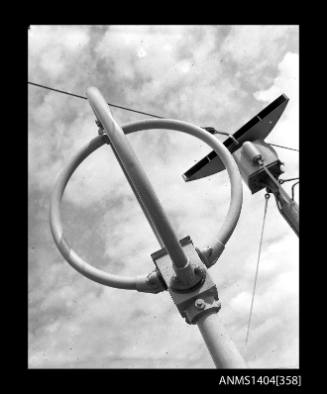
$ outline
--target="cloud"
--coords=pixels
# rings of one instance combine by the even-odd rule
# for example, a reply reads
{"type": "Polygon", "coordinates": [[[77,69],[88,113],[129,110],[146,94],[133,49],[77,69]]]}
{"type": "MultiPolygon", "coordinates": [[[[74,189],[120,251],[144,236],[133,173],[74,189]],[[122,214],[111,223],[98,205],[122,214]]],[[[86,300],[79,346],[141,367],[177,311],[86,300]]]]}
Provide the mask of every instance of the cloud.
{"type": "Polygon", "coordinates": [[[31,26],[29,33],[29,70],[32,75],[36,68],[36,67],[43,73],[48,75],[51,78],[58,78],[67,71],[64,69],[71,63],[78,60],[78,57],[81,52],[89,42],[88,28],[84,27],[74,26],[31,26]],[[37,65],[33,62],[36,56],[40,59],[37,65]]]}
{"type": "Polygon", "coordinates": [[[295,26],[254,26],[243,25],[245,26],[233,26],[222,48],[222,52],[232,63],[237,64],[237,70],[236,77],[242,78],[246,77],[246,82],[261,86],[270,82],[265,77],[262,79],[258,78],[258,73],[265,71],[268,77],[273,65],[280,61],[287,48],[296,47],[295,40],[297,43],[298,28],[295,26]]]}

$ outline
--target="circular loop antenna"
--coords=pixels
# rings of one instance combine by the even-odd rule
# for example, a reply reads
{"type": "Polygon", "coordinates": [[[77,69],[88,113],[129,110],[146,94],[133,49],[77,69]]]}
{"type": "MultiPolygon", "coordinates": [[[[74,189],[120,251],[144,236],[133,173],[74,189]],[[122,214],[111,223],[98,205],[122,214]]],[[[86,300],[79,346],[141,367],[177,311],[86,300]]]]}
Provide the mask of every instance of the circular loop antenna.
{"type": "MultiPolygon", "coordinates": [[[[69,180],[76,169],[87,157],[97,149],[108,141],[107,136],[98,136],[90,141],[87,145],[80,150],[63,171],[60,175],[57,181],[51,197],[50,210],[50,226],[55,242],[61,253],[71,266],[83,275],[92,280],[111,287],[126,289],[132,289],[142,291],[148,291],[150,274],[136,277],[124,277],[107,273],[92,266],[83,260],[70,246],[64,237],[60,211],[60,205],[65,188],[69,180]]],[[[199,252],[208,267],[215,263],[222,252],[226,243],[235,229],[237,223],[240,215],[242,203],[242,187],[240,174],[236,163],[231,154],[221,142],[201,128],[185,122],[167,119],[162,119],[158,120],[148,120],[130,123],[122,127],[125,134],[136,132],[141,130],[158,129],[165,129],[179,131],[192,135],[200,139],[211,147],[217,154],[227,169],[231,184],[231,199],[227,215],[217,235],[216,240],[212,247],[199,252]]]]}

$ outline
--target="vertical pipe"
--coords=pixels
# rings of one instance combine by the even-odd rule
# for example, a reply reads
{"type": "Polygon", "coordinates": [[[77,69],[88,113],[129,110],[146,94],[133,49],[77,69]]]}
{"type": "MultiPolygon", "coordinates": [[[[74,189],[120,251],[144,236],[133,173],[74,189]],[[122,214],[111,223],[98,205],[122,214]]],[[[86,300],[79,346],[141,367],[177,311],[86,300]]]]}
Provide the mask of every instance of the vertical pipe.
{"type": "Polygon", "coordinates": [[[203,337],[209,351],[215,364],[218,369],[236,369],[247,368],[245,361],[226,332],[218,316],[218,312],[211,312],[201,317],[197,322],[197,324],[203,337]]]}

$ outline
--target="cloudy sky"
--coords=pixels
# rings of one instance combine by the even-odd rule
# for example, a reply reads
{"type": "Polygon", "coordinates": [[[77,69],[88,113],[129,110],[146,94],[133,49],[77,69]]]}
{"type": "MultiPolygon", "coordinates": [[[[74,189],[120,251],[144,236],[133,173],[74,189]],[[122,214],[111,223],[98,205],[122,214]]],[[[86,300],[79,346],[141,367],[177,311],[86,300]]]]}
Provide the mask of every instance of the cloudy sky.
{"type": "MultiPolygon", "coordinates": [[[[29,47],[29,81],[84,95],[88,86],[98,86],[107,101],[162,116],[233,132],[283,92],[290,98],[286,111],[266,141],[298,148],[299,136],[298,49],[298,26],[125,26],[31,26],[28,31],[29,47]]],[[[87,101],[53,92],[29,85],[29,368],[215,368],[197,327],[186,325],[166,291],[155,295],[104,287],[81,276],[63,260],[51,237],[48,220],[49,197],[58,173],[78,150],[97,134],[94,115],[87,101]]],[[[217,285],[222,307],[220,314],[227,330],[250,366],[256,368],[297,368],[299,355],[298,316],[298,239],[279,213],[272,197],[269,203],[250,338],[246,347],[245,339],[264,205],[264,190],[252,195],[244,184],[244,202],[239,223],[220,260],[210,271],[217,285]]],[[[109,147],[104,145],[78,168],[66,190],[62,207],[66,236],[79,254],[95,267],[121,275],[138,275],[152,271],[154,267],[150,255],[160,247],[109,147]]],[[[199,140],[177,132],[154,130],[132,134],[128,137],[147,173],[179,237],[189,235],[200,249],[211,244],[226,214],[230,196],[228,176],[225,172],[185,184],[181,174],[211,150],[199,140]]],[[[285,178],[298,177],[298,152],[276,149],[286,168],[285,178]]],[[[112,107],[112,114],[121,125],[148,117],[112,107]]]]}

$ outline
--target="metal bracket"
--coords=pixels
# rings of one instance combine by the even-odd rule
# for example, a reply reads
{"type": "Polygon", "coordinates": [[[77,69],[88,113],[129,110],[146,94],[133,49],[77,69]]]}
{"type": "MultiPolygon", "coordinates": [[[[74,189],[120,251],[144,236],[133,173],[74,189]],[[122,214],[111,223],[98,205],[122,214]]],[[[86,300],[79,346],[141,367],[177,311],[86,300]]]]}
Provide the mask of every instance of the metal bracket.
{"type": "Polygon", "coordinates": [[[245,141],[240,149],[233,154],[239,166],[243,179],[248,186],[252,194],[253,194],[261,190],[267,186],[267,182],[272,176],[278,183],[278,178],[283,172],[282,166],[283,164],[279,159],[274,149],[267,143],[261,140],[257,140],[253,141],[245,141]]]}
{"type": "Polygon", "coordinates": [[[177,308],[188,324],[195,324],[201,316],[213,310],[218,312],[221,306],[219,301],[217,287],[210,277],[205,265],[201,260],[196,250],[190,237],[188,236],[179,241],[188,259],[196,274],[200,276],[197,284],[190,288],[184,288],[178,285],[178,280],[176,280],[176,274],[173,268],[171,259],[164,247],[151,255],[151,256],[177,308]]]}
{"type": "Polygon", "coordinates": [[[95,121],[95,122],[98,127],[98,135],[103,137],[106,143],[110,145],[110,142],[108,137],[104,130],[104,129],[101,123],[97,118],[95,121]]]}
{"type": "Polygon", "coordinates": [[[167,290],[166,286],[162,279],[160,274],[156,268],[155,270],[150,273],[146,276],[146,280],[145,282],[143,281],[139,284],[137,284],[137,290],[141,292],[150,293],[156,294],[161,292],[167,290]]]}

